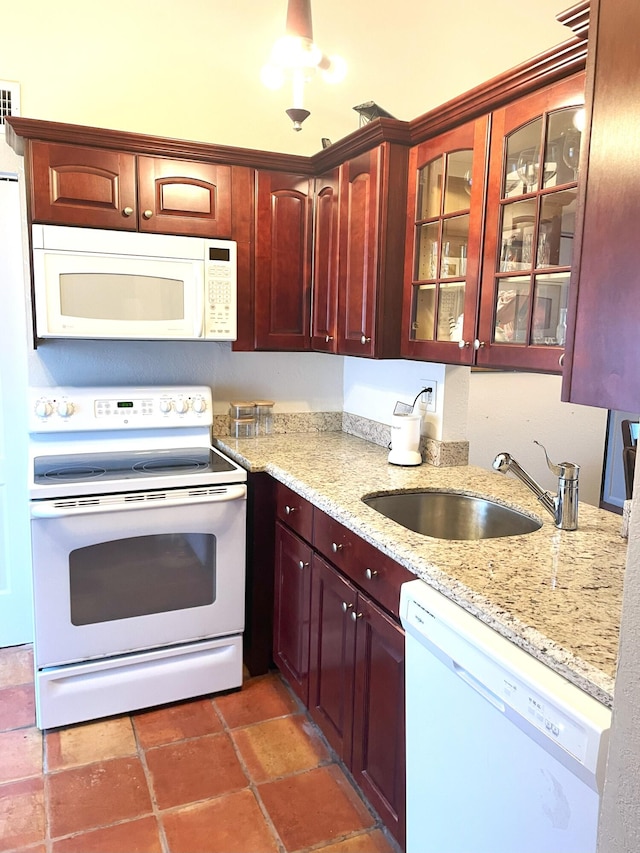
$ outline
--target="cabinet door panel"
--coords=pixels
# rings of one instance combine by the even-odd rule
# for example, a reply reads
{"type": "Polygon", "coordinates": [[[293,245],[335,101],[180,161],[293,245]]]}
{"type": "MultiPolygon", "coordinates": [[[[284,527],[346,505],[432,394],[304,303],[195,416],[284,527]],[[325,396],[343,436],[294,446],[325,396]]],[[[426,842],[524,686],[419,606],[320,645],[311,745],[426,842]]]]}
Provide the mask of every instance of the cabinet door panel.
{"type": "Polygon", "coordinates": [[[310,346],[310,281],[311,259],[312,191],[309,178],[272,172],[259,172],[257,178],[255,300],[256,326],[256,345],[258,349],[275,350],[308,350],[310,346]]]}
{"type": "Polygon", "coordinates": [[[314,554],[312,560],[312,584],[310,642],[309,709],[312,716],[336,751],[348,765],[351,759],[351,743],[353,712],[353,664],[355,648],[355,621],[351,618],[356,602],[356,590],[321,558],[314,554]]]}
{"type": "Polygon", "coordinates": [[[404,631],[366,597],[359,596],[357,603],[357,619],[352,770],[355,779],[388,828],[402,845],[404,839],[405,811],[405,748],[404,631]]]}
{"type": "Polygon", "coordinates": [[[276,522],[274,637],[273,643],[274,659],[294,691],[304,703],[308,704],[309,623],[310,613],[311,569],[311,549],[281,523],[276,522]]]}
{"type": "Polygon", "coordinates": [[[493,117],[487,197],[487,208],[478,336],[481,345],[477,352],[476,363],[481,366],[560,372],[573,244],[577,171],[573,158],[579,149],[578,114],[584,99],[584,74],[579,74],[548,87],[496,111],[493,117]]]}
{"type": "Polygon", "coordinates": [[[139,190],[139,228],[143,231],[210,237],[231,238],[231,167],[188,161],[140,156],[138,160],[139,190]]]}
{"type": "Polygon", "coordinates": [[[475,337],[478,303],[481,247],[489,119],[485,116],[416,146],[411,150],[409,162],[410,183],[407,200],[407,235],[405,251],[402,354],[407,357],[450,363],[473,364],[475,350],[471,344],[475,337]]]}
{"type": "Polygon", "coordinates": [[[339,350],[346,354],[371,356],[374,350],[374,325],[379,232],[378,206],[379,200],[379,179],[381,166],[382,150],[378,148],[352,160],[343,165],[341,178],[340,255],[339,294],[340,334],[339,350]]]}
{"type": "Polygon", "coordinates": [[[614,410],[636,412],[640,410],[640,379],[638,334],[640,327],[640,303],[638,283],[640,252],[636,214],[640,192],[639,155],[640,102],[637,83],[640,66],[640,5],[632,0],[602,0],[591,3],[587,79],[588,88],[587,143],[583,148],[584,163],[580,167],[576,257],[571,279],[569,334],[563,380],[562,400],[614,410]]]}
{"type": "Polygon", "coordinates": [[[133,230],[137,229],[135,162],[135,155],[114,151],[61,144],[47,143],[35,140],[30,143],[30,167],[31,215],[34,222],[133,230]]]}
{"type": "Polygon", "coordinates": [[[339,227],[339,168],[334,171],[316,181],[316,202],[314,230],[313,290],[312,303],[312,349],[327,352],[337,352],[337,305],[339,253],[338,249],[339,227]]]}

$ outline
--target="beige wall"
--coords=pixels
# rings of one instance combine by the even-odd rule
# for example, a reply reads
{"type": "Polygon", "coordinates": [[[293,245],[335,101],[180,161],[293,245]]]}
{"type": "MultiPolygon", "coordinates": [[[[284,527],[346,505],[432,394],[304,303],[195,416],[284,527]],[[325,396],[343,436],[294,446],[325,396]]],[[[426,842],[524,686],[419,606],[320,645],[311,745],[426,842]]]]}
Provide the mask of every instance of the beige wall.
{"type": "Polygon", "coordinates": [[[331,87],[318,80],[308,87],[308,106],[312,112],[301,133],[295,133],[283,111],[290,106],[288,90],[272,93],[259,84],[259,74],[273,43],[284,31],[286,0],[112,0],[108,5],[80,0],[22,0],[7,7],[0,57],[0,79],[17,80],[22,86],[22,114],[29,117],[249,147],[309,154],[320,150],[322,136],[336,140],[358,128],[358,117],[352,107],[372,99],[401,120],[409,120],[570,36],[570,32],[555,21],[555,14],[570,5],[566,0],[535,0],[534,4],[497,0],[475,3],[470,0],[426,3],[422,0],[370,0],[366,3],[340,0],[314,0],[314,38],[324,51],[342,54],[350,66],[345,83],[331,87]]]}

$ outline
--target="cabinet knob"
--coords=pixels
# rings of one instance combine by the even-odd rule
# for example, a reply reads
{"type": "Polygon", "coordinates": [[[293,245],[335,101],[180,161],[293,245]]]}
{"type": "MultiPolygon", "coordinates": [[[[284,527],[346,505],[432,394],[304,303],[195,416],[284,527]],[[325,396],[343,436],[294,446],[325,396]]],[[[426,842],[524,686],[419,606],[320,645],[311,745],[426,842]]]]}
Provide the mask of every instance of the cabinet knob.
{"type": "Polygon", "coordinates": [[[363,334],[362,333],[361,340],[361,344],[364,345],[365,345],[371,342],[371,337],[368,337],[363,334]]]}
{"type": "Polygon", "coordinates": [[[343,545],[341,543],[337,543],[333,542],[331,548],[332,546],[332,549],[333,553],[337,553],[343,549],[343,545]]]}
{"type": "Polygon", "coordinates": [[[485,342],[475,338],[474,343],[474,350],[478,350],[485,347],[485,342]]]}
{"type": "Polygon", "coordinates": [[[304,561],[300,560],[298,565],[300,570],[303,570],[309,566],[309,563],[304,561]]]}
{"type": "Polygon", "coordinates": [[[378,574],[377,570],[373,570],[369,568],[368,567],[365,571],[365,576],[367,580],[372,580],[378,576],[378,574]]]}
{"type": "Polygon", "coordinates": [[[332,335],[326,335],[325,338],[325,342],[327,343],[331,342],[334,338],[332,335]]]}
{"type": "Polygon", "coordinates": [[[342,607],[342,611],[345,613],[350,610],[353,606],[352,604],[348,603],[345,601],[343,601],[341,607],[342,607]]]}
{"type": "Polygon", "coordinates": [[[153,214],[152,210],[147,209],[143,211],[143,217],[148,220],[148,219],[152,218],[153,214]]]}
{"type": "Polygon", "coordinates": [[[458,346],[461,350],[462,349],[470,347],[470,342],[468,341],[461,340],[458,342],[458,346]]]}
{"type": "Polygon", "coordinates": [[[286,505],[285,506],[285,514],[289,515],[295,512],[296,508],[292,506],[286,505]]]}
{"type": "Polygon", "coordinates": [[[563,368],[564,362],[565,353],[563,352],[560,356],[558,360],[559,366],[563,368]]]}
{"type": "Polygon", "coordinates": [[[123,215],[126,217],[130,217],[133,213],[134,212],[132,207],[126,206],[122,211],[123,215]]]}
{"type": "Polygon", "coordinates": [[[354,622],[361,618],[363,614],[352,610],[353,611],[349,614],[351,618],[354,622]]]}

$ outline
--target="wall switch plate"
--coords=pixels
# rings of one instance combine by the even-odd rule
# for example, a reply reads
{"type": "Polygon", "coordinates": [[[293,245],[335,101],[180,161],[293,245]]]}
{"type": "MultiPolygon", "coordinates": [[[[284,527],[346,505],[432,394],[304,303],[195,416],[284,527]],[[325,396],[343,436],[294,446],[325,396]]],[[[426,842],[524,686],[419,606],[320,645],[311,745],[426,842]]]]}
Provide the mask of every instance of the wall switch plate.
{"type": "Polygon", "coordinates": [[[431,391],[423,391],[420,397],[420,402],[425,412],[436,413],[437,382],[433,380],[421,380],[421,386],[425,389],[431,389],[431,391]]]}

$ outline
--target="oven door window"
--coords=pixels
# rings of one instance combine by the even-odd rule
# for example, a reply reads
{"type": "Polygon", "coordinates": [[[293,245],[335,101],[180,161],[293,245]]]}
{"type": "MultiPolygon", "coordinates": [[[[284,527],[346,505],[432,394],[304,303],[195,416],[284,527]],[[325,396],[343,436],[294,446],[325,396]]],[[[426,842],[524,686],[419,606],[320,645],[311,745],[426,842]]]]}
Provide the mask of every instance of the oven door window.
{"type": "Polygon", "coordinates": [[[170,533],[121,538],[76,549],[69,554],[69,575],[71,622],[75,627],[210,605],[216,600],[216,535],[204,533],[170,533]]]}

